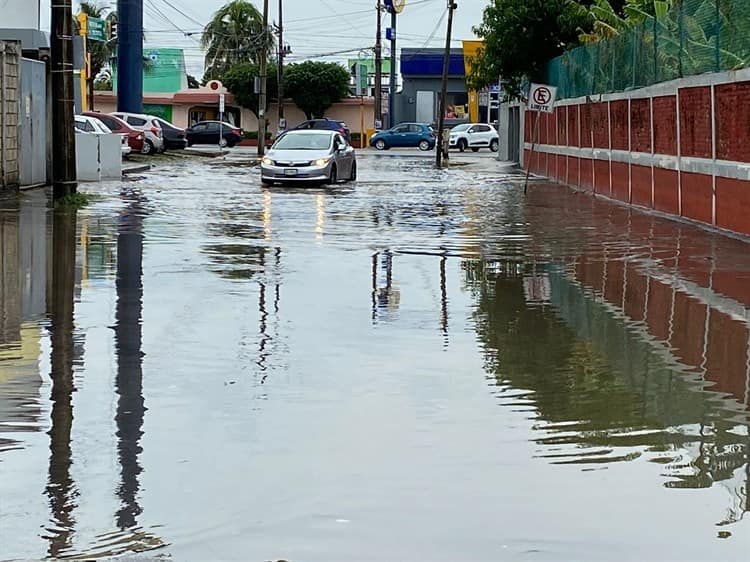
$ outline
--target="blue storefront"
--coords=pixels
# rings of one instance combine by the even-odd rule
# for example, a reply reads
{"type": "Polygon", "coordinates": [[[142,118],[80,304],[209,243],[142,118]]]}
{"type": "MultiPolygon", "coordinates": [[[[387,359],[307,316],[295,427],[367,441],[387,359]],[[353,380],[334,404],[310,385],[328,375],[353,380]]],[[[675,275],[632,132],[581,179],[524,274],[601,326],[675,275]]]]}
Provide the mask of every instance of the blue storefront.
{"type": "MultiPolygon", "coordinates": [[[[438,115],[438,105],[443,69],[444,49],[429,48],[415,49],[406,48],[401,50],[400,70],[402,79],[402,90],[396,95],[395,106],[395,114],[396,122],[413,122],[436,123],[438,115]]],[[[469,93],[466,86],[464,53],[462,49],[452,49],[449,62],[446,113],[446,119],[451,123],[469,121],[469,93]]]]}

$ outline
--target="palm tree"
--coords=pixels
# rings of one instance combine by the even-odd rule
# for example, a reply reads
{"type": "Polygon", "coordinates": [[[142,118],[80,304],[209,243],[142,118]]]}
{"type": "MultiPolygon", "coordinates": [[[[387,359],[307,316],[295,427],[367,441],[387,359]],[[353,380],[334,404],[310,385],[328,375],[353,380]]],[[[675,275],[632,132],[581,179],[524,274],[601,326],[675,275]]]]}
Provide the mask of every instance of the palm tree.
{"type": "MultiPolygon", "coordinates": [[[[96,41],[89,41],[87,45],[89,54],[91,55],[91,78],[94,79],[103,69],[111,64],[111,61],[114,56],[115,42],[111,41],[100,42],[96,41]]],[[[79,13],[84,14],[92,18],[97,18],[116,19],[116,12],[109,13],[109,6],[95,1],[89,2],[80,2],[80,8],[79,13]]]]}
{"type": "Polygon", "coordinates": [[[205,65],[206,69],[205,80],[219,77],[235,64],[245,62],[259,63],[262,57],[273,51],[275,41],[272,33],[265,32],[263,28],[263,16],[253,4],[245,0],[232,0],[217,11],[204,29],[201,41],[202,47],[206,50],[205,65]]]}

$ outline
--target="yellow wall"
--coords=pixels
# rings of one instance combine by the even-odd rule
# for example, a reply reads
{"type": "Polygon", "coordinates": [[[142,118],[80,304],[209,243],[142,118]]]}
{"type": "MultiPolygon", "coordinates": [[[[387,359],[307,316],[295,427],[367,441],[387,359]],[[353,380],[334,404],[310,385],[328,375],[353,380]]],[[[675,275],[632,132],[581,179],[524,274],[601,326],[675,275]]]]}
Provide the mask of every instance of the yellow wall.
{"type": "MultiPolygon", "coordinates": [[[[465,71],[467,78],[471,71],[471,59],[476,57],[479,51],[483,45],[482,41],[469,40],[471,41],[463,41],[463,48],[465,71]]],[[[469,90],[469,108],[470,120],[473,122],[477,122],[479,117],[479,102],[477,92],[473,90],[469,90]]]]}

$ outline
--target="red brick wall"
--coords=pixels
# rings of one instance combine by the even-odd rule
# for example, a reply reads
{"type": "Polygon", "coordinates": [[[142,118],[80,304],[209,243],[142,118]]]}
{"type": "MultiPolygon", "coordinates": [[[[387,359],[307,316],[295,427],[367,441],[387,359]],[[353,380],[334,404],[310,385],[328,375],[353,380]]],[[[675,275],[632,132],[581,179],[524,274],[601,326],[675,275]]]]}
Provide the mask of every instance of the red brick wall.
{"type": "Polygon", "coordinates": [[[651,153],[651,104],[650,99],[635,99],[631,101],[631,148],[634,152],[651,153]]]}
{"type": "Polygon", "coordinates": [[[715,86],[716,110],[717,154],[718,159],[746,162],[750,162],[750,115],[750,82],[742,82],[715,86]],[[741,142],[736,141],[741,138],[741,142]]]}
{"type": "Polygon", "coordinates": [[[632,189],[632,196],[631,203],[645,207],[651,207],[652,203],[652,168],[648,166],[631,165],[632,189]]]}
{"type": "Polygon", "coordinates": [[[740,180],[716,177],[716,218],[717,226],[743,234],[750,235],[750,182],[740,180]]]}
{"type": "Polygon", "coordinates": [[[681,155],[689,157],[711,158],[713,145],[711,121],[711,87],[696,87],[694,88],[684,88],[679,91],[680,115],[680,137],[681,155]]]}
{"type": "Polygon", "coordinates": [[[654,152],[658,154],[677,155],[677,130],[676,107],[676,96],[665,96],[661,97],[653,98],[654,143],[654,152]]]}
{"type": "Polygon", "coordinates": [[[577,105],[573,106],[569,106],[567,113],[568,125],[567,129],[568,141],[569,146],[577,147],[581,146],[580,131],[580,112],[581,106],[577,105]]]}
{"type": "Polygon", "coordinates": [[[596,103],[591,105],[591,121],[593,130],[594,144],[594,148],[609,148],[609,112],[607,103],[596,103]]]}
{"type": "Polygon", "coordinates": [[[612,149],[619,150],[629,150],[629,119],[628,100],[618,100],[610,103],[611,127],[612,149]]]}
{"type": "Polygon", "coordinates": [[[713,220],[713,177],[703,174],[681,172],[682,215],[691,219],[711,224],[713,220]]]}
{"type": "Polygon", "coordinates": [[[630,202],[629,185],[629,167],[627,163],[615,162],[611,162],[612,188],[612,196],[619,201],[630,202]]]}
{"type": "MultiPolygon", "coordinates": [[[[581,154],[572,156],[543,151],[534,157],[531,170],[563,183],[632,204],[653,209],[750,236],[750,181],[726,178],[703,172],[678,171],[669,167],[682,164],[684,168],[693,162],[677,159],[679,138],[679,155],[684,159],[691,158],[712,159],[750,163],[750,81],[720,85],[679,88],[677,95],[664,95],[651,98],[616,99],[608,102],[589,102],[558,106],[553,114],[539,114],[538,143],[581,150],[581,154]],[[657,155],[653,162],[619,162],[621,155],[597,153],[593,160],[585,149],[591,148],[657,155]],[[715,140],[712,128],[712,100],[715,104],[715,140]]],[[[531,142],[533,129],[537,116],[528,111],[525,116],[527,142],[531,142]]]]}

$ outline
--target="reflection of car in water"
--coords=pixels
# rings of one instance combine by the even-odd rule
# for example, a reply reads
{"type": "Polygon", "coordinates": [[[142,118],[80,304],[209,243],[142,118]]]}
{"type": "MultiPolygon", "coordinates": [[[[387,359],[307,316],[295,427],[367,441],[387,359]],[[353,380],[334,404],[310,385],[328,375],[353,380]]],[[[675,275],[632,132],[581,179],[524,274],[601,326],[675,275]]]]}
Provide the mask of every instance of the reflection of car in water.
{"type": "Polygon", "coordinates": [[[261,165],[261,180],[264,185],[270,185],[274,183],[290,183],[311,182],[335,184],[341,179],[348,181],[355,181],[357,177],[357,165],[355,151],[339,132],[324,130],[292,130],[279,137],[263,159],[261,165]]]}

